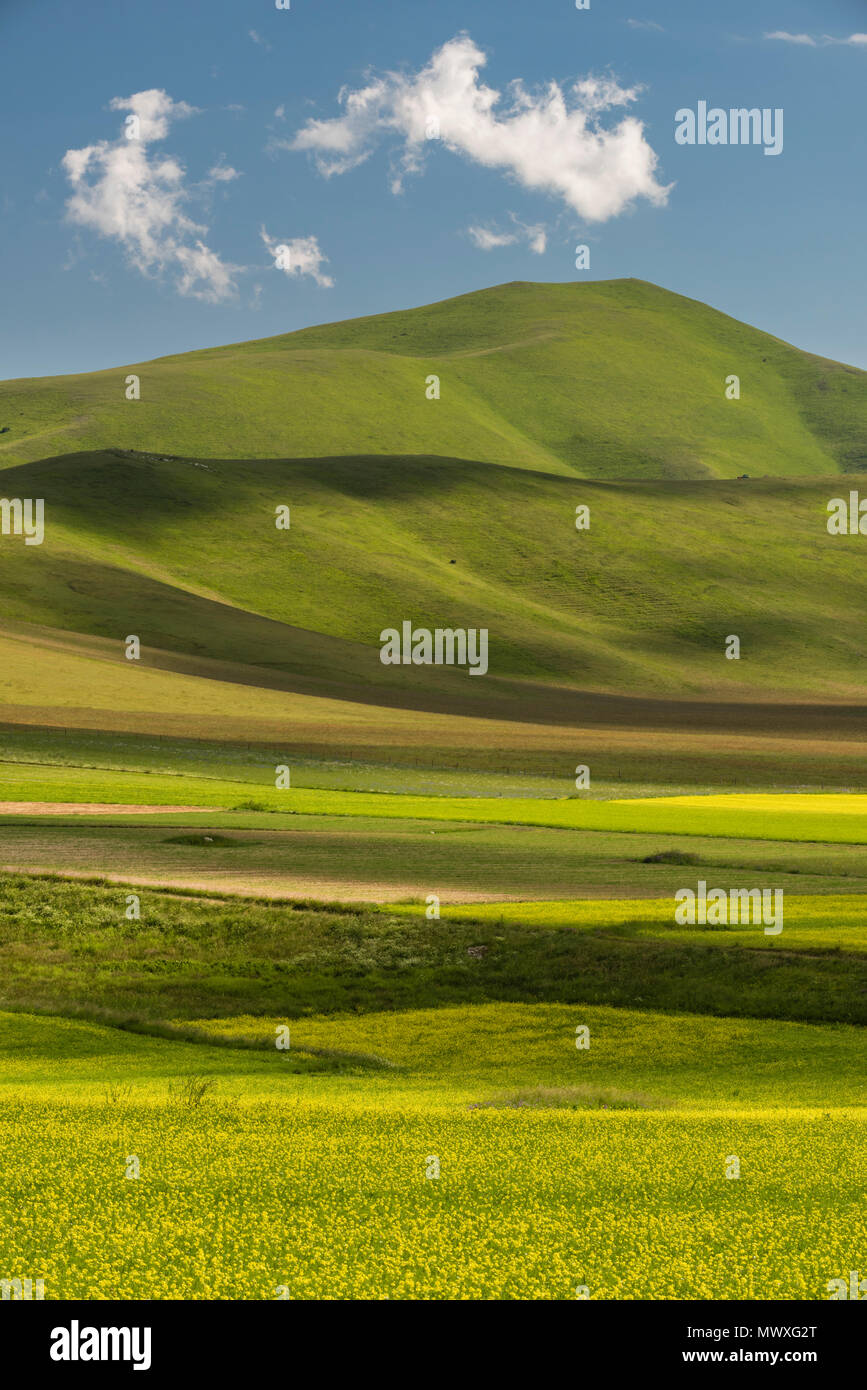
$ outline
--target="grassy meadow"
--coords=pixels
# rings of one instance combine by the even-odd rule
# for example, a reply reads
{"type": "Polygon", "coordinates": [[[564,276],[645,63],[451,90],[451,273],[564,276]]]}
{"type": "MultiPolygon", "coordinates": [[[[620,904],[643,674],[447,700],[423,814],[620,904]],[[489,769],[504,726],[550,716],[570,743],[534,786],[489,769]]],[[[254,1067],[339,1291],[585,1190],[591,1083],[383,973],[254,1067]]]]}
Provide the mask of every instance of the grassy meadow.
{"type": "Polygon", "coordinates": [[[863,537],[827,534],[827,501],[856,487],[867,466],[867,374],[811,356],[697,303],[637,280],[576,285],[505,285],[444,303],[81,376],[0,383],[0,466],[7,496],[45,499],[45,543],[0,537],[0,1279],[44,1279],[46,1299],[818,1299],[867,1257],[864,1181],[867,1082],[867,769],[863,537]],[[420,627],[488,627],[490,672],[380,663],[380,631],[408,619],[420,627]],[[711,890],[779,889],[785,916],[773,935],[759,921],[678,922],[675,895],[702,882],[711,890]],[[127,371],[141,375],[141,401],[123,400],[127,371]],[[721,385],[737,370],[743,399],[727,402],[721,385]],[[741,660],[724,657],[730,633],[741,636],[741,660]],[[424,398],[427,375],[440,376],[440,400],[424,398]],[[577,506],[590,507],[590,529],[575,530],[577,506]]]}

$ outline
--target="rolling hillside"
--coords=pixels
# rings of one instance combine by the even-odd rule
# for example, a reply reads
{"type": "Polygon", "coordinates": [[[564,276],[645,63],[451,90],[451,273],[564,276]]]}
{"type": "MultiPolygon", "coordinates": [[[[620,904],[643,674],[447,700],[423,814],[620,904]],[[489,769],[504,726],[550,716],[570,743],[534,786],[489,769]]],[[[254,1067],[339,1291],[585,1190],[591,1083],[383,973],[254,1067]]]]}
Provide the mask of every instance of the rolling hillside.
{"type": "Polygon", "coordinates": [[[5,382],[0,391],[0,466],[74,452],[117,447],[199,458],[420,455],[464,458],[556,474],[599,479],[695,479],[749,475],[818,476],[867,468],[867,373],[817,358],[701,304],[640,280],[504,285],[423,307],[82,375],[5,382]],[[126,401],[124,379],[131,372],[141,377],[141,399],[126,401]],[[725,380],[733,373],[741,379],[741,400],[725,400],[725,380]],[[440,377],[441,399],[426,399],[427,376],[440,377]]]}
{"type": "Polygon", "coordinates": [[[223,679],[335,698],[502,717],[569,718],[563,692],[585,690],[674,697],[773,698],[808,696],[860,702],[864,689],[862,617],[867,601],[861,537],[828,536],[826,502],[843,484],[840,479],[611,484],[576,480],[461,460],[376,457],[308,460],[162,460],[154,456],[100,452],[69,455],[7,470],[7,495],[45,498],[46,536],[40,547],[6,536],[0,544],[0,601],[4,624],[33,625],[106,640],[123,667],[123,638],[134,632],[143,644],[142,664],[190,670],[178,660],[229,663],[223,679]],[[423,627],[487,627],[490,671],[482,681],[450,667],[383,666],[379,633],[406,620],[423,627]],[[291,506],[291,530],[275,528],[275,506],[291,506]],[[575,531],[577,504],[590,506],[590,530],[575,531]],[[741,660],[724,658],[728,634],[741,637],[741,660]]]}
{"type": "Polygon", "coordinates": [[[582,751],[616,775],[657,780],[660,757],[675,780],[814,782],[823,767],[841,785],[858,785],[865,688],[862,617],[867,601],[862,538],[827,535],[827,499],[856,485],[867,460],[867,373],[814,358],[698,303],[639,281],[501,286],[431,306],[143,364],[140,401],[124,400],[125,368],[82,376],[0,383],[0,448],[5,496],[45,499],[45,543],[0,536],[0,719],[8,724],[273,742],[313,753],[366,747],[374,760],[411,759],[415,751],[485,767],[515,767],[515,751],[544,772],[582,751]],[[488,628],[491,669],[483,681],[446,667],[382,666],[378,634],[407,620],[420,627],[488,628]],[[134,632],[143,644],[140,664],[124,660],[123,640],[134,632]],[[725,400],[725,377],[740,376],[741,400],[725,400]],[[725,660],[728,635],[741,637],[741,661],[725,660]],[[425,378],[440,376],[441,399],[425,399],[425,378]],[[291,507],[291,530],[275,528],[277,507],[291,507]],[[576,531],[575,510],[590,508],[590,529],[576,531]]]}

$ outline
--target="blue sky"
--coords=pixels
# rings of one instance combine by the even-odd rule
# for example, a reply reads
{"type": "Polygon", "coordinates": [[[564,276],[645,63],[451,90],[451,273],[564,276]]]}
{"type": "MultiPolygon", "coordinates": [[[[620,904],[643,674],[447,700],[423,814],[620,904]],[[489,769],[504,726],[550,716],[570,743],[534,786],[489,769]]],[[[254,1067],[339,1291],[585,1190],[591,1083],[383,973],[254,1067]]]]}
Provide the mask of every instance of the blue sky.
{"type": "Polygon", "coordinates": [[[636,276],[704,301],[815,352],[867,367],[863,274],[867,195],[863,153],[867,57],[867,1],[738,0],[713,6],[690,0],[591,0],[590,10],[576,10],[574,0],[435,0],[292,0],[288,12],[265,0],[80,0],[69,6],[0,0],[3,146],[0,232],[3,272],[2,378],[85,371],[432,301],[512,279],[558,281],[636,276]],[[711,107],[783,108],[784,144],[776,157],[753,145],[681,145],[675,141],[675,113],[704,101],[711,107]],[[574,267],[579,242],[590,246],[590,270],[574,267]],[[139,117],[138,134],[127,140],[129,116],[139,117]]]}

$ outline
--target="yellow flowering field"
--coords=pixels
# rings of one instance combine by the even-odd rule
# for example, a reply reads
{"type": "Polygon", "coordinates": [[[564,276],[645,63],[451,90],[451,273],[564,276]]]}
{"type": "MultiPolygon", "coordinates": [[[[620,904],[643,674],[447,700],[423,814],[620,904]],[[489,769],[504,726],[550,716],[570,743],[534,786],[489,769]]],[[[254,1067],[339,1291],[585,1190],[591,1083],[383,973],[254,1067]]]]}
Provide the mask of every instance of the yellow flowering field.
{"type": "Polygon", "coordinates": [[[180,1115],[154,1097],[125,1109],[94,1103],[68,1106],[15,1101],[2,1111],[3,1150],[18,1160],[6,1167],[0,1200],[4,1270],[45,1278],[46,1298],[278,1298],[285,1289],[292,1298],[573,1298],[583,1285],[591,1298],[824,1298],[826,1282],[858,1264],[867,1242],[861,1179],[867,1157],[863,1122],[852,1115],[804,1118],[792,1112],[744,1119],[486,1110],[462,1113],[355,1110],[281,1102],[203,1103],[203,1110],[180,1115]],[[141,1159],[139,1179],[124,1176],[131,1150],[141,1159]],[[728,1156],[739,1156],[740,1178],[726,1179],[728,1156]]]}
{"type": "MultiPolygon", "coordinates": [[[[723,1019],[666,1018],[633,1011],[506,1005],[307,1021],[292,1026],[290,1048],[281,1053],[268,1039],[278,1022],[258,1020],[262,1049],[218,1046],[214,1024],[211,1043],[144,1037],[86,1022],[0,1014],[0,1277],[43,1278],[46,1298],[461,1299],[828,1298],[827,1283],[863,1263],[867,1229],[863,1192],[866,1111],[855,1104],[865,1076],[858,1029],[723,1019]],[[301,1056],[344,1050],[358,1059],[353,1070],[305,1075],[291,1069],[295,1044],[301,1056]],[[589,1027],[589,1048],[576,1048],[576,1025],[589,1027]],[[658,1054],[641,1069],[641,1056],[655,1037],[658,1054]]],[[[249,1020],[224,1026],[249,1041],[249,1020]]]]}

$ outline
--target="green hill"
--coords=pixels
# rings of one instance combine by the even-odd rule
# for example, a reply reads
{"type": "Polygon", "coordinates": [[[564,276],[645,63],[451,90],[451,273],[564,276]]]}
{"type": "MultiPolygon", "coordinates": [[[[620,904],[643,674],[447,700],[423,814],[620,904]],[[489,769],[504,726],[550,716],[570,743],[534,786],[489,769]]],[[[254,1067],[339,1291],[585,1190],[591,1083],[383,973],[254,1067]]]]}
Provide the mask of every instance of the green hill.
{"type": "Polygon", "coordinates": [[[287,335],[174,356],[101,372],[1,383],[0,392],[0,466],[53,455],[114,447],[201,458],[256,458],[358,455],[438,455],[596,479],[692,479],[749,475],[818,476],[867,468],[867,373],[807,354],[699,303],[644,282],[621,280],[607,282],[503,285],[412,310],[311,328],[287,335]],[[125,400],[125,377],[132,372],[141,378],[141,399],[125,400]],[[732,373],[740,378],[741,400],[725,399],[725,381],[732,373]],[[431,374],[440,377],[440,400],[427,400],[425,382],[431,374]]]}
{"type": "Polygon", "coordinates": [[[809,695],[849,700],[864,695],[863,616],[867,599],[862,537],[828,535],[826,501],[847,484],[844,479],[602,483],[443,458],[365,457],[306,460],[171,460],[107,451],[75,454],[12,468],[5,476],[7,495],[45,498],[46,533],[43,545],[27,547],[19,536],[0,539],[0,605],[4,620],[113,639],[122,666],[122,640],[132,632],[141,638],[144,663],[161,664],[168,653],[229,663],[251,683],[341,698],[511,717],[561,718],[554,708],[564,689],[731,698],[809,695]],[[389,667],[380,662],[380,632],[407,620],[421,627],[484,627],[490,631],[490,672],[482,681],[443,666],[389,667]],[[725,659],[725,640],[731,633],[741,637],[741,660],[725,659]],[[575,531],[575,506],[590,507],[590,530],[575,531]],[[276,530],[275,507],[291,507],[291,530],[276,530]]]}
{"type": "MultiPolygon", "coordinates": [[[[828,536],[826,506],[867,468],[867,373],[814,358],[702,305],[637,280],[583,284],[502,286],[429,306],[82,376],[0,384],[0,447],[6,496],[45,499],[47,535],[39,547],[0,536],[0,634],[18,655],[0,691],[16,722],[24,705],[46,710],[45,676],[22,682],[30,666],[43,671],[52,644],[73,642],[103,689],[128,633],[142,639],[142,666],[252,689],[286,692],[385,707],[564,725],[592,717],[576,692],[702,701],[830,700],[862,704],[865,690],[862,619],[867,600],[862,538],[828,536]],[[425,628],[488,628],[490,672],[482,681],[445,667],[382,666],[379,633],[407,621],[425,628]],[[141,400],[123,399],[129,370],[141,377],[141,400]],[[725,660],[728,635],[741,638],[741,661],[725,660]],[[275,508],[291,507],[291,530],[276,530],[275,508]],[[725,379],[740,376],[741,400],[725,399],[725,379]],[[578,505],[590,507],[590,530],[574,529],[578,505]],[[429,375],[440,377],[441,399],[425,398],[429,375]]],[[[637,714],[624,705],[616,721],[635,729],[637,714]]]]}

